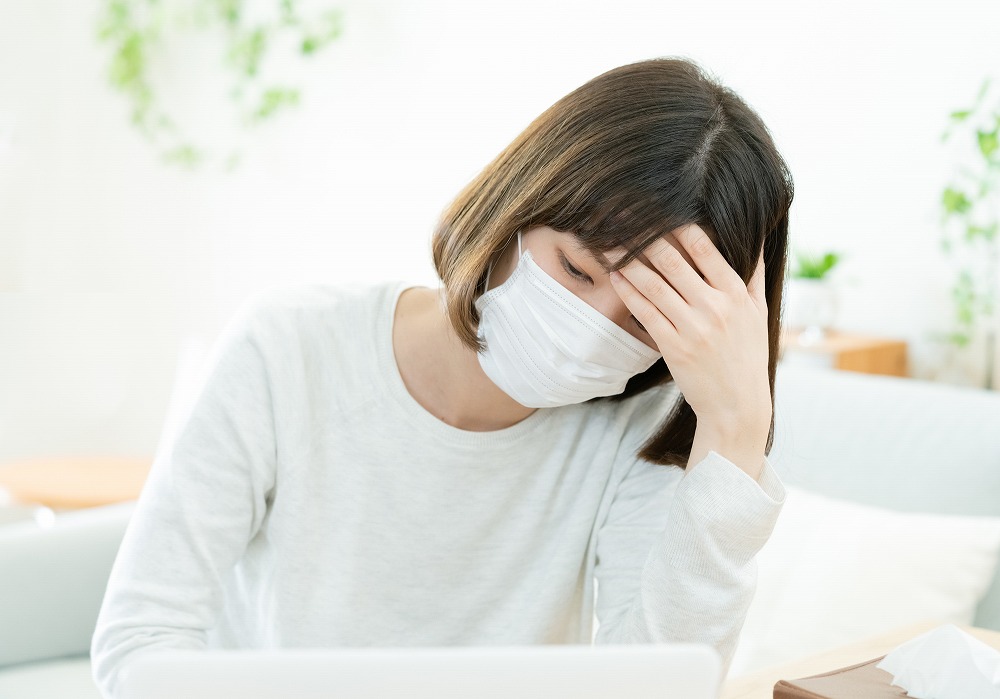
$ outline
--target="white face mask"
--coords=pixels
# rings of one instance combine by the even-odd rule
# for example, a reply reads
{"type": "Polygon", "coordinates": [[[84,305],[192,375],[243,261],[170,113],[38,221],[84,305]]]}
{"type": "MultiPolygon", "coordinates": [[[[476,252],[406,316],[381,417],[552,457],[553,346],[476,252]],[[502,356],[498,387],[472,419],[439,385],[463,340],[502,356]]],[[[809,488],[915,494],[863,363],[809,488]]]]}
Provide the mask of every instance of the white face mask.
{"type": "Polygon", "coordinates": [[[631,377],[646,370],[661,357],[659,353],[627,332],[561,285],[535,263],[529,250],[521,253],[520,231],[518,237],[519,261],[511,276],[501,285],[482,294],[474,304],[480,316],[478,337],[486,343],[486,350],[478,354],[479,363],[489,378],[515,401],[527,407],[552,407],[583,402],[592,398],[620,394],[631,377]]]}

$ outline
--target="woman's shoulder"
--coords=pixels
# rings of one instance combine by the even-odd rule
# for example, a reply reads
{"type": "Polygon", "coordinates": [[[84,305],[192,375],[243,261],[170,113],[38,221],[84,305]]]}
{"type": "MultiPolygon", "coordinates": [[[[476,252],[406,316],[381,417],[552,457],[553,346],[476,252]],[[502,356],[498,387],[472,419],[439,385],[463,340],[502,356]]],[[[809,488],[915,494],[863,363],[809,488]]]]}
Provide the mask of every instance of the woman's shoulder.
{"type": "Polygon", "coordinates": [[[388,313],[399,289],[406,286],[400,282],[381,282],[372,284],[285,283],[268,286],[253,292],[242,301],[231,315],[228,325],[230,329],[252,333],[262,339],[274,334],[288,340],[289,333],[300,337],[316,333],[324,335],[339,327],[349,328],[360,323],[370,325],[373,320],[388,313]]]}
{"type": "Polygon", "coordinates": [[[311,313],[370,312],[390,303],[397,290],[403,286],[403,282],[387,281],[371,284],[287,283],[268,286],[253,293],[244,300],[237,313],[278,318],[311,313]]]}
{"type": "Polygon", "coordinates": [[[245,297],[230,316],[220,333],[217,343],[222,346],[245,344],[252,347],[269,363],[285,363],[300,355],[318,356],[331,350],[331,343],[342,352],[361,342],[366,333],[372,333],[389,311],[398,289],[406,286],[397,282],[383,282],[367,285],[341,285],[317,283],[290,283],[268,286],[245,297]],[[355,342],[342,342],[348,338],[355,342]]]}

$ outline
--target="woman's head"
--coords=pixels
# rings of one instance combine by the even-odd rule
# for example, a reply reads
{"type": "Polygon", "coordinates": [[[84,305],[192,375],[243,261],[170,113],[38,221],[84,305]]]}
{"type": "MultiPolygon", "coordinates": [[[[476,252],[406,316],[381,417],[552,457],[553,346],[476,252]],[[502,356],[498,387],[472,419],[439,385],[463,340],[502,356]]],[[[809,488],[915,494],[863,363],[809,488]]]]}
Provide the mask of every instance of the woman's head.
{"type": "MultiPolygon", "coordinates": [[[[786,263],[789,207],[793,196],[793,181],[764,123],[742,99],[688,59],[666,58],[638,62],[610,70],[569,93],[539,116],[464,189],[443,214],[433,238],[434,263],[445,288],[449,316],[460,339],[471,348],[479,349],[475,300],[484,290],[487,269],[502,260],[506,246],[519,231],[543,227],[572,235],[579,248],[597,258],[619,246],[629,252],[607,271],[627,264],[652,241],[693,222],[706,231],[730,265],[748,282],[763,245],[771,348],[770,375],[772,390],[778,352],[782,283],[786,263]]],[[[694,431],[693,412],[681,401],[660,435],[645,447],[641,455],[662,463],[677,463],[689,450],[694,431]]],[[[670,380],[669,369],[660,361],[631,380],[623,393],[611,399],[621,399],[670,380]]]]}

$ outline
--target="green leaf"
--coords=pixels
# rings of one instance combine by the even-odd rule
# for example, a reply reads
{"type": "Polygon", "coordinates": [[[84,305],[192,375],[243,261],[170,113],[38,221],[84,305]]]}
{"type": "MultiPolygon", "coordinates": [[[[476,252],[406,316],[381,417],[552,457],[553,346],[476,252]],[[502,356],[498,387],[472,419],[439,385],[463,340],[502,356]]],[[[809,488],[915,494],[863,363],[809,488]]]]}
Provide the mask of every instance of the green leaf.
{"type": "Polygon", "coordinates": [[[801,253],[796,253],[797,261],[797,267],[793,270],[792,275],[795,278],[812,279],[821,279],[825,277],[828,272],[834,268],[840,259],[839,254],[832,252],[828,252],[819,256],[812,256],[801,253]]]}
{"type": "Polygon", "coordinates": [[[324,13],[319,22],[307,28],[303,33],[303,37],[300,47],[301,53],[305,55],[313,54],[342,35],[343,29],[343,13],[337,9],[331,9],[324,13]]]}
{"type": "Polygon", "coordinates": [[[273,115],[277,110],[281,108],[298,104],[300,97],[300,90],[292,88],[270,88],[264,91],[259,105],[253,115],[254,120],[259,121],[266,119],[273,115]]]}
{"type": "Polygon", "coordinates": [[[258,73],[260,61],[267,48],[268,33],[266,28],[258,27],[250,32],[239,36],[231,45],[229,53],[229,59],[244,75],[252,77],[258,73]]]}
{"type": "Polygon", "coordinates": [[[242,0],[215,0],[219,16],[231,27],[237,26],[240,21],[240,12],[242,0]]]}
{"type": "Polygon", "coordinates": [[[987,132],[977,130],[978,143],[980,150],[986,159],[990,159],[998,147],[998,132],[995,128],[993,131],[987,132]]]}
{"type": "Polygon", "coordinates": [[[294,0],[281,0],[280,4],[282,19],[282,23],[286,26],[295,26],[301,23],[296,11],[294,0]]]}
{"type": "Polygon", "coordinates": [[[975,319],[975,308],[977,300],[977,295],[973,278],[968,270],[964,269],[959,272],[958,278],[951,290],[951,295],[955,304],[956,320],[959,324],[968,327],[973,326],[975,319]]]}
{"type": "Polygon", "coordinates": [[[130,15],[127,3],[122,0],[111,0],[106,3],[104,14],[100,21],[98,29],[98,38],[102,40],[106,40],[112,37],[119,35],[128,31],[130,15]]]}
{"type": "Polygon", "coordinates": [[[162,158],[166,163],[181,165],[189,168],[193,168],[200,164],[204,158],[204,154],[191,144],[182,144],[163,153],[162,158]]]}
{"type": "Polygon", "coordinates": [[[984,230],[986,230],[981,227],[973,224],[967,224],[965,232],[965,241],[973,241],[977,237],[983,234],[984,230]]]}
{"type": "Polygon", "coordinates": [[[118,87],[127,90],[140,81],[145,69],[145,49],[143,37],[140,33],[132,31],[119,47],[113,58],[110,71],[113,83],[118,87]]]}
{"type": "Polygon", "coordinates": [[[972,112],[971,110],[961,110],[950,113],[950,117],[953,121],[958,122],[964,121],[972,112]]]}
{"type": "Polygon", "coordinates": [[[952,343],[961,348],[967,346],[971,339],[970,334],[958,331],[956,331],[947,335],[948,340],[952,343]]]}
{"type": "Polygon", "coordinates": [[[976,98],[976,105],[979,105],[986,94],[991,81],[991,77],[987,76],[981,86],[976,98]]]}
{"type": "Polygon", "coordinates": [[[945,210],[949,214],[964,214],[971,210],[973,204],[964,193],[959,190],[952,187],[947,187],[942,194],[942,204],[945,210]]]}
{"type": "Polygon", "coordinates": [[[971,241],[977,238],[981,238],[991,243],[996,237],[1000,223],[995,221],[987,225],[978,225],[970,223],[966,226],[966,230],[965,241],[971,241]]]}

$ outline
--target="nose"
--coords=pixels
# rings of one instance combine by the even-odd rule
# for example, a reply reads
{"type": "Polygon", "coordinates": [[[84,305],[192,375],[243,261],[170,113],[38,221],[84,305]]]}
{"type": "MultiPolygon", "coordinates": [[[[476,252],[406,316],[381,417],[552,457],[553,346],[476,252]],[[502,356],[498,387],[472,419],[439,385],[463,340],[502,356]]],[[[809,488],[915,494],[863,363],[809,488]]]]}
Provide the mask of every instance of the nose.
{"type": "Polygon", "coordinates": [[[606,317],[625,329],[629,329],[628,324],[631,320],[631,312],[613,289],[596,289],[587,302],[593,307],[606,317]]]}

